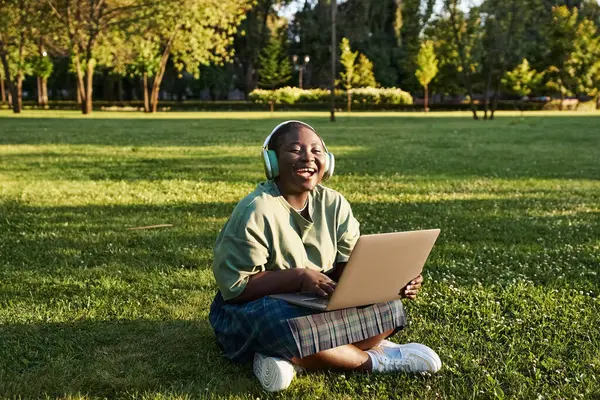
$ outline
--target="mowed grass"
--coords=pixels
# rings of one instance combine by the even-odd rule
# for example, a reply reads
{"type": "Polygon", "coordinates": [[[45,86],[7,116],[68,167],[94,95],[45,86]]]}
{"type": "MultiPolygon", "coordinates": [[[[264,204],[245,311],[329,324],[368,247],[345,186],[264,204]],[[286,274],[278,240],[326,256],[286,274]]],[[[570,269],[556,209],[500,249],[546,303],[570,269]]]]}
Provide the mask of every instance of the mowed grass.
{"type": "Polygon", "coordinates": [[[351,399],[460,399],[501,398],[546,399],[600,399],[600,114],[552,114],[500,115],[495,121],[475,122],[466,114],[341,114],[335,124],[328,122],[326,113],[200,113],[147,115],[97,112],[85,119],[74,112],[26,112],[18,118],[0,111],[0,397],[169,399],[180,398],[248,399],[265,398],[351,399]],[[248,365],[234,365],[221,356],[207,318],[216,287],[210,269],[214,239],[236,203],[263,179],[259,153],[263,139],[279,121],[297,117],[315,126],[337,158],[336,174],[327,184],[349,199],[365,233],[440,227],[442,232],[425,268],[425,285],[418,300],[406,303],[411,325],[393,340],[423,342],[438,351],[445,367],[435,376],[317,373],[298,376],[288,391],[273,395],[263,392],[248,365]],[[127,228],[170,223],[172,227],[132,231],[127,228]]]}

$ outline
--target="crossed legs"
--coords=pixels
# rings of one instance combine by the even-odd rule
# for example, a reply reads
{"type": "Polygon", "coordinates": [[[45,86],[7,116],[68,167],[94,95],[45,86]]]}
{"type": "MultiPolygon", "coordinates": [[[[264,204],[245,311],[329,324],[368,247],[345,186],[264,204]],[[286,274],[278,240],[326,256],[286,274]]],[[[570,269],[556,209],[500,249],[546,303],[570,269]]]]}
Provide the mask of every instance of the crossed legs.
{"type": "Polygon", "coordinates": [[[319,352],[310,356],[302,358],[292,358],[290,361],[308,370],[328,370],[351,371],[369,371],[372,369],[371,360],[369,356],[365,351],[375,346],[394,332],[394,330],[390,330],[383,333],[367,339],[351,344],[337,347],[319,352]]]}

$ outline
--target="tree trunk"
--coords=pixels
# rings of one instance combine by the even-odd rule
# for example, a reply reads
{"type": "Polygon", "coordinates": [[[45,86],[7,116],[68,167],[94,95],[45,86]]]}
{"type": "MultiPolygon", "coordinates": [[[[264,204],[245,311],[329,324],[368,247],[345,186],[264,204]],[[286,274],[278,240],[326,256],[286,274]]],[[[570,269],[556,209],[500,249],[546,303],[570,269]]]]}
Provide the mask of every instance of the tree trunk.
{"type": "Polygon", "coordinates": [[[82,105],[83,114],[90,114],[92,111],[92,105],[93,85],[93,81],[94,65],[92,61],[88,59],[86,71],[85,93],[84,98],[85,102],[82,105]]]}
{"type": "Polygon", "coordinates": [[[484,91],[484,115],[483,119],[486,120],[488,119],[488,113],[490,108],[489,105],[489,93],[491,89],[492,73],[492,67],[494,60],[494,58],[490,56],[490,60],[489,62],[486,80],[486,85],[484,91]]]}
{"type": "Polygon", "coordinates": [[[7,84],[8,98],[9,105],[10,105],[12,109],[13,103],[13,85],[10,70],[9,68],[7,54],[4,52],[0,52],[0,59],[2,63],[3,68],[4,68],[6,84],[7,84]]]}
{"type": "Polygon", "coordinates": [[[4,78],[2,76],[0,79],[0,98],[2,103],[4,103],[7,101],[6,94],[4,78]]]}
{"type": "Polygon", "coordinates": [[[500,89],[501,80],[498,76],[496,83],[493,96],[492,99],[492,105],[490,119],[492,120],[494,119],[495,111],[497,110],[498,100],[498,96],[500,89]]]}
{"type": "Polygon", "coordinates": [[[76,81],[76,89],[77,95],[76,97],[77,103],[81,107],[82,99],[80,84],[80,80],[77,76],[76,81]]]}
{"type": "Polygon", "coordinates": [[[163,52],[159,66],[159,69],[157,73],[154,78],[151,97],[151,112],[154,113],[157,111],[158,98],[160,86],[165,73],[167,64],[170,54],[170,48],[175,37],[176,33],[177,32],[173,33],[165,47],[165,49],[163,52]]]}
{"type": "Polygon", "coordinates": [[[37,90],[38,106],[42,106],[42,93],[41,82],[41,78],[38,76],[36,80],[37,80],[37,90]]]}
{"type": "Polygon", "coordinates": [[[159,95],[160,85],[166,69],[167,59],[168,61],[168,55],[164,62],[162,60],[160,65],[159,70],[154,79],[151,95],[151,108],[150,112],[154,113],[157,112],[158,99],[159,95]]]}
{"type": "Polygon", "coordinates": [[[22,88],[23,78],[20,72],[17,76],[16,86],[15,84],[13,87],[13,99],[17,99],[13,102],[13,109],[14,113],[20,113],[22,110],[22,88]]]}
{"type": "Polygon", "coordinates": [[[454,39],[456,43],[460,61],[462,68],[462,75],[464,83],[470,98],[470,107],[473,114],[473,119],[478,121],[477,111],[474,104],[473,95],[473,91],[472,87],[471,76],[469,72],[469,68],[467,64],[465,47],[464,43],[460,40],[459,33],[459,27],[457,26],[456,15],[457,10],[456,9],[457,5],[458,4],[454,3],[452,8],[450,5],[447,9],[449,13],[452,26],[453,33],[454,39]]]}
{"type": "Polygon", "coordinates": [[[600,110],[600,92],[596,97],[596,110],[600,110]]]}
{"type": "Polygon", "coordinates": [[[347,96],[347,110],[350,114],[351,110],[351,93],[349,89],[346,90],[347,96]]]}
{"type": "Polygon", "coordinates": [[[43,78],[41,79],[42,99],[42,106],[46,107],[48,104],[48,93],[47,82],[47,78],[43,78]]]}
{"type": "Polygon", "coordinates": [[[428,85],[424,85],[424,112],[429,112],[428,101],[428,85]]]}
{"type": "Polygon", "coordinates": [[[144,112],[149,113],[150,111],[149,99],[148,92],[148,76],[147,72],[144,72],[143,77],[143,88],[144,108],[144,112]]]}
{"type": "MultiPolygon", "coordinates": [[[[38,76],[37,78],[38,100],[38,106],[44,107],[48,104],[47,91],[47,78],[38,76]]],[[[46,57],[45,53],[44,42],[43,37],[40,37],[38,45],[39,55],[41,57],[46,57]]]]}

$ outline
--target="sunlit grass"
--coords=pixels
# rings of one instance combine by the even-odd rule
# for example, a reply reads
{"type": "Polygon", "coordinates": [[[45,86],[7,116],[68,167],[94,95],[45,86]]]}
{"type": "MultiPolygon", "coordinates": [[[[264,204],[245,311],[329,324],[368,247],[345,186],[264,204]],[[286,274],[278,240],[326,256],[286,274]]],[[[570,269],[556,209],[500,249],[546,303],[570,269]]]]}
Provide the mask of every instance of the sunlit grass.
{"type": "Polygon", "coordinates": [[[425,268],[426,283],[418,301],[407,304],[411,325],[394,340],[423,342],[437,350],[445,366],[437,376],[316,374],[299,376],[281,398],[551,398],[600,398],[600,212],[599,113],[525,113],[501,113],[494,122],[473,122],[467,113],[372,113],[340,114],[336,124],[328,122],[328,113],[165,113],[149,116],[139,113],[96,113],[86,118],[75,112],[27,111],[17,118],[0,110],[0,397],[119,398],[215,398],[250,399],[272,397],[261,391],[248,365],[239,366],[222,359],[207,320],[208,307],[216,289],[210,268],[215,237],[238,200],[264,178],[258,152],[264,138],[279,121],[296,117],[314,125],[337,157],[336,175],[326,184],[346,195],[365,233],[439,227],[443,231],[425,268]],[[169,223],[167,228],[134,231],[128,228],[169,223]]]}

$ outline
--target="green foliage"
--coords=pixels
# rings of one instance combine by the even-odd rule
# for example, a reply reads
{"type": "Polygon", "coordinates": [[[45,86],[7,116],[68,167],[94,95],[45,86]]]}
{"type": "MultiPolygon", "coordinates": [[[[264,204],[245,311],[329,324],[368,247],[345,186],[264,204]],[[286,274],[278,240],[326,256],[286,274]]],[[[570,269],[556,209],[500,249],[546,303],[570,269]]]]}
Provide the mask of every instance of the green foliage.
{"type": "Polygon", "coordinates": [[[13,0],[2,0],[0,4],[0,65],[5,68],[4,63],[8,64],[9,71],[12,79],[16,81],[18,75],[24,77],[32,74],[32,59],[37,53],[37,48],[35,44],[35,28],[39,23],[38,14],[39,2],[32,0],[25,0],[21,1],[13,0]]]}
{"type": "MultiPolygon", "coordinates": [[[[1,370],[0,397],[68,399],[87,398],[249,400],[259,398],[328,399],[473,399],[503,397],[507,399],[597,399],[600,392],[600,344],[599,211],[600,186],[598,116],[533,115],[516,124],[514,116],[498,117],[491,126],[473,123],[463,114],[439,113],[423,119],[417,113],[339,114],[335,125],[327,122],[328,112],[303,113],[299,117],[317,128],[337,159],[336,174],[326,185],[341,192],[349,201],[364,234],[438,227],[442,232],[424,268],[425,283],[416,301],[404,301],[410,325],[391,340],[425,343],[439,353],[444,367],[437,375],[308,373],[297,375],[288,391],[273,395],[263,392],[249,364],[233,364],[222,356],[207,317],[216,288],[210,265],[215,238],[237,202],[265,178],[258,152],[267,132],[278,122],[268,113],[162,113],[153,117],[109,112],[82,119],[76,112],[28,112],[25,118],[9,118],[8,112],[0,110],[0,169],[3,173],[0,194],[0,348],[1,370]],[[139,230],[127,228],[170,223],[173,227],[139,230]]],[[[299,118],[296,113],[277,113],[277,119],[299,118]]]]}
{"type": "Polygon", "coordinates": [[[587,19],[580,19],[577,8],[570,9],[565,6],[553,7],[553,24],[551,29],[550,56],[552,63],[546,70],[547,81],[546,86],[550,89],[560,93],[562,97],[577,94],[585,94],[594,96],[598,94],[600,85],[600,40],[597,27],[594,22],[587,19]]]}
{"type": "Polygon", "coordinates": [[[573,50],[570,55],[570,59],[567,64],[567,68],[572,69],[577,92],[588,95],[595,96],[600,92],[600,37],[596,24],[590,20],[584,19],[577,25],[576,38],[573,44],[573,50]]]}
{"type": "Polygon", "coordinates": [[[419,86],[414,74],[415,70],[418,68],[417,57],[420,49],[420,45],[425,27],[429,25],[434,14],[434,10],[435,0],[396,0],[397,9],[402,15],[402,28],[400,32],[401,44],[397,55],[396,62],[399,67],[399,72],[403,78],[401,82],[402,87],[406,88],[410,91],[414,91],[418,90],[419,86]]]}
{"type": "Polygon", "coordinates": [[[373,64],[365,55],[361,53],[358,57],[358,62],[355,69],[356,77],[356,87],[375,87],[379,86],[375,78],[373,71],[373,64]]]}
{"type": "Polygon", "coordinates": [[[512,71],[507,71],[502,81],[503,86],[511,92],[521,97],[527,96],[534,90],[538,88],[544,76],[544,73],[538,73],[535,69],[531,69],[528,61],[525,57],[522,62],[512,71]]]}
{"type": "MultiPolygon", "coordinates": [[[[267,104],[271,101],[277,104],[318,103],[326,103],[330,101],[330,90],[322,89],[301,89],[293,87],[286,87],[275,90],[268,90],[256,89],[249,94],[250,101],[263,104],[267,104]]],[[[349,90],[354,103],[369,104],[374,104],[407,105],[412,104],[412,97],[409,93],[396,88],[354,88],[349,90]]],[[[342,90],[336,90],[335,94],[338,101],[347,98],[347,92],[342,90]]]]}
{"type": "Polygon", "coordinates": [[[424,87],[428,86],[431,81],[436,75],[438,72],[438,62],[435,53],[433,41],[428,40],[423,42],[417,57],[417,69],[415,74],[420,84],[424,87]]]}
{"type": "Polygon", "coordinates": [[[461,81],[459,55],[456,42],[453,39],[453,35],[451,26],[451,22],[448,18],[440,17],[431,22],[425,31],[425,37],[434,43],[435,55],[438,62],[438,72],[432,81],[430,85],[434,92],[444,94],[460,94],[464,93],[465,89],[461,81]]]}
{"type": "Polygon", "coordinates": [[[547,82],[546,86],[550,89],[560,93],[563,96],[573,95],[576,89],[576,83],[575,70],[569,65],[571,62],[571,55],[574,50],[574,44],[576,40],[578,20],[578,12],[576,8],[570,10],[565,6],[561,6],[552,8],[553,24],[551,28],[550,45],[550,50],[549,54],[552,64],[546,69],[545,74],[547,78],[547,82]]]}
{"type": "Polygon", "coordinates": [[[343,68],[343,71],[340,71],[340,76],[342,85],[347,91],[356,85],[358,76],[355,74],[356,69],[355,62],[358,55],[357,51],[351,51],[349,40],[346,38],[342,38],[340,45],[340,49],[341,53],[340,58],[340,62],[343,68]]]}
{"type": "Polygon", "coordinates": [[[32,75],[38,76],[38,77],[46,79],[50,77],[53,71],[54,67],[51,59],[47,56],[38,55],[30,59],[31,67],[31,71],[32,75]]]}
{"type": "Polygon", "coordinates": [[[291,78],[292,67],[289,59],[285,51],[285,48],[281,38],[274,34],[269,40],[268,44],[263,50],[259,58],[259,64],[260,66],[258,71],[259,77],[259,84],[260,86],[272,89],[288,82],[291,78]]]}

